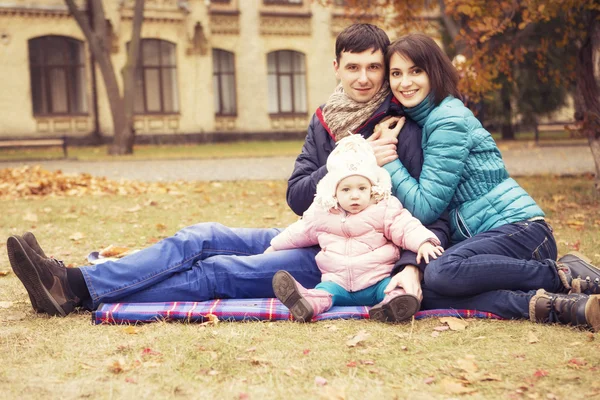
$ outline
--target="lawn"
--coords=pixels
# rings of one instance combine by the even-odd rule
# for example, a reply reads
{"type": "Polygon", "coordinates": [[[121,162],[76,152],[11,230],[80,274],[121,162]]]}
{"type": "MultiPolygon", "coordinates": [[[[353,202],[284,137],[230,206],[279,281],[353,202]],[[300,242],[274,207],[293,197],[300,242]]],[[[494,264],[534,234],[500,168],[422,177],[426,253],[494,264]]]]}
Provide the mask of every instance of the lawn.
{"type": "MultiPolygon", "coordinates": [[[[0,379],[2,398],[93,399],[131,398],[192,399],[268,399],[291,398],[330,399],[446,399],[450,398],[573,399],[600,398],[600,336],[568,327],[541,325],[525,321],[467,320],[466,330],[445,330],[438,318],[393,325],[365,321],[334,321],[306,324],[287,322],[221,322],[214,324],[156,323],[134,326],[92,325],[89,311],[60,318],[34,314],[25,291],[10,269],[4,245],[0,250],[0,379]],[[363,338],[353,347],[348,339],[363,338]]],[[[53,187],[54,176],[29,173],[5,175],[0,180],[1,237],[33,230],[45,251],[73,266],[84,265],[87,253],[113,244],[137,248],[148,246],[190,224],[214,220],[230,226],[252,227],[285,226],[296,219],[285,203],[285,181],[193,182],[124,185],[88,177],[86,186],[69,185],[68,179],[53,187]],[[45,195],[23,197],[21,192],[5,188],[6,184],[26,190],[34,188],[45,195]]],[[[518,179],[547,212],[558,241],[560,255],[577,248],[600,265],[600,207],[589,176],[567,177],[546,176],[518,179]]]]}

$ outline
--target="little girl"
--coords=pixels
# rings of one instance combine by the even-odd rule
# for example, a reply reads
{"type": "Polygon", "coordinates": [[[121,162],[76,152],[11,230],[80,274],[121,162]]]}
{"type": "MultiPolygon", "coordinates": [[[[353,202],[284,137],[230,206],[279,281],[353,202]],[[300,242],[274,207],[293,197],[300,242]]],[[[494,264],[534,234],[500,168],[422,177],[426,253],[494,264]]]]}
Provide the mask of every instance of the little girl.
{"type": "Polygon", "coordinates": [[[380,321],[398,322],[410,318],[420,307],[419,299],[399,288],[387,290],[392,268],[401,255],[398,246],[417,253],[417,262],[442,255],[443,250],[437,237],[408,212],[391,193],[391,181],[388,173],[378,165],[371,147],[362,136],[352,135],[341,139],[327,159],[327,174],[317,185],[315,200],[300,220],[290,226],[271,241],[271,245],[265,252],[311,246],[319,243],[321,250],[315,258],[322,273],[322,282],[313,289],[303,288],[287,271],[278,271],[273,278],[273,288],[276,296],[290,311],[296,320],[306,322],[335,305],[358,305],[373,306],[369,312],[370,318],[380,321]]]}

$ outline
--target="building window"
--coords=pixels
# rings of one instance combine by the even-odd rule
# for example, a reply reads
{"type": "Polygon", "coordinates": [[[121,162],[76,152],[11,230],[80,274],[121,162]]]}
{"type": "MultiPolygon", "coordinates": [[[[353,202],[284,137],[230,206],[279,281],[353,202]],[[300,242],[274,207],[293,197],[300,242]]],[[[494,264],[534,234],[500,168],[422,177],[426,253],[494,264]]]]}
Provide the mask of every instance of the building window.
{"type": "Polygon", "coordinates": [[[86,91],[86,83],[84,53],[82,42],[67,37],[57,36],[46,36],[32,39],[28,41],[30,68],[32,104],[34,115],[55,115],[86,114],[88,110],[86,91]]]}
{"type": "Polygon", "coordinates": [[[235,71],[234,58],[234,54],[230,52],[218,49],[213,49],[213,80],[215,113],[218,115],[237,115],[236,98],[235,71]]]}
{"type": "Polygon", "coordinates": [[[268,108],[270,114],[298,114],[307,112],[306,83],[305,56],[300,52],[284,50],[268,53],[268,79],[269,103],[268,108]]]}
{"type": "Polygon", "coordinates": [[[137,69],[136,70],[136,91],[134,108],[135,112],[141,114],[148,113],[179,113],[178,86],[176,63],[176,45],[167,41],[155,39],[141,39],[141,51],[137,69]]]}

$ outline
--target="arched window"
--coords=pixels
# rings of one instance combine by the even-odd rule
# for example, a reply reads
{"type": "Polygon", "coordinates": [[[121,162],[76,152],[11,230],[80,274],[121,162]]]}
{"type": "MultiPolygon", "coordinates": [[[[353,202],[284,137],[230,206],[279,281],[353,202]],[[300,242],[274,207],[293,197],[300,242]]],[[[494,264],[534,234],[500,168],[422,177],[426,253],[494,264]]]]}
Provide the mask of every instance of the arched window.
{"type": "Polygon", "coordinates": [[[141,39],[140,55],[136,72],[136,92],[134,109],[136,113],[175,113],[179,111],[178,88],[176,65],[176,45],[167,41],[155,39],[141,39]]]}
{"type": "Polygon", "coordinates": [[[230,52],[218,49],[213,49],[213,80],[215,113],[218,115],[237,115],[236,98],[235,69],[234,58],[234,54],[230,52]]]}
{"type": "Polygon", "coordinates": [[[267,56],[268,68],[268,83],[269,101],[268,108],[270,114],[303,114],[307,112],[306,86],[306,79],[305,58],[304,54],[294,51],[283,50],[269,53],[267,56]]]}
{"type": "Polygon", "coordinates": [[[28,40],[32,102],[34,115],[55,115],[84,114],[88,112],[86,89],[85,62],[83,46],[82,42],[71,38],[59,36],[46,36],[28,40]]]}

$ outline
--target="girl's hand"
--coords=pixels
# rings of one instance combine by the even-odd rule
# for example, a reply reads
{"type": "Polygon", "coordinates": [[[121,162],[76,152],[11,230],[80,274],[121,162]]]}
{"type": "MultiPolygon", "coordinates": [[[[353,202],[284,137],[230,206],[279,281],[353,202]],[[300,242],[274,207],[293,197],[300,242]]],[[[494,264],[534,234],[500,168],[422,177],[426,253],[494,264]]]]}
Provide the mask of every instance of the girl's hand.
{"type": "Polygon", "coordinates": [[[441,246],[436,246],[429,242],[424,242],[418,249],[416,260],[419,264],[423,258],[427,264],[430,262],[430,257],[433,259],[437,259],[438,256],[441,256],[444,250],[441,246]]]}
{"type": "Polygon", "coordinates": [[[277,251],[271,246],[269,246],[264,252],[263,254],[271,253],[277,251]]]}

